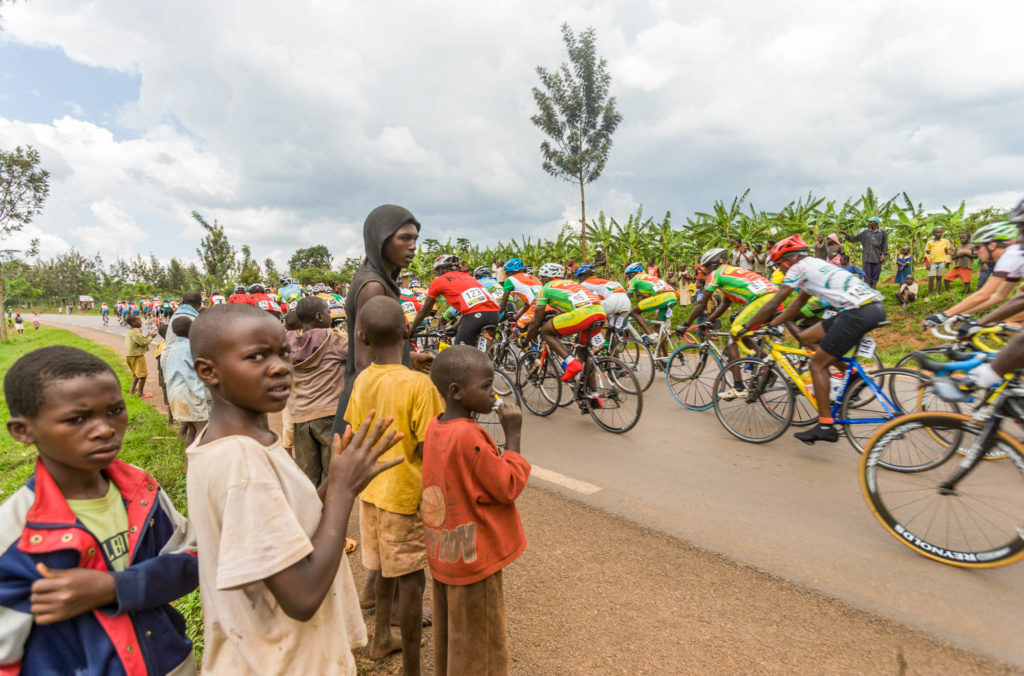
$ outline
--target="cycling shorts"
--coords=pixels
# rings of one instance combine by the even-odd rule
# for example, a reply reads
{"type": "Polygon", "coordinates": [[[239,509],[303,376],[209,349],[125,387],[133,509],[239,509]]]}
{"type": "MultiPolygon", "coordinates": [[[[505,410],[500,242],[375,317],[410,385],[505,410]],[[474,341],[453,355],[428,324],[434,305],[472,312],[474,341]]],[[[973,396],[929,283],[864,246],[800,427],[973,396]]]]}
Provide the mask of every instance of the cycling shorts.
{"type": "Polygon", "coordinates": [[[599,322],[603,324],[606,319],[606,314],[600,305],[593,304],[576,309],[570,312],[557,315],[551,320],[553,328],[562,336],[580,334],[582,339],[587,340],[600,328],[593,326],[599,322]]]}
{"type": "Polygon", "coordinates": [[[476,346],[479,335],[481,331],[484,327],[498,325],[499,311],[488,311],[484,312],[470,313],[463,316],[456,333],[454,344],[465,344],[476,346]]]}
{"type": "Polygon", "coordinates": [[[628,296],[623,293],[613,293],[604,299],[601,304],[607,317],[611,318],[612,316],[628,314],[631,309],[631,304],[628,296]]]}
{"type": "MultiPolygon", "coordinates": [[[[746,305],[737,315],[731,325],[730,332],[734,338],[741,332],[749,320],[774,296],[774,293],[767,293],[758,297],[746,305]]],[[[749,327],[751,330],[755,330],[764,324],[749,327]]]]}
{"type": "Polygon", "coordinates": [[[517,322],[517,326],[521,329],[525,330],[533,320],[535,313],[535,307],[531,306],[522,315],[517,322]]]}
{"type": "Polygon", "coordinates": [[[838,358],[843,356],[858,344],[864,335],[873,329],[886,319],[885,310],[881,302],[874,301],[856,308],[839,312],[834,316],[822,320],[821,324],[826,332],[820,343],[821,349],[833,356],[838,358]]]}
{"type": "Polygon", "coordinates": [[[646,312],[658,310],[664,310],[678,305],[678,298],[675,291],[666,291],[640,300],[638,307],[641,312],[646,312]]]}

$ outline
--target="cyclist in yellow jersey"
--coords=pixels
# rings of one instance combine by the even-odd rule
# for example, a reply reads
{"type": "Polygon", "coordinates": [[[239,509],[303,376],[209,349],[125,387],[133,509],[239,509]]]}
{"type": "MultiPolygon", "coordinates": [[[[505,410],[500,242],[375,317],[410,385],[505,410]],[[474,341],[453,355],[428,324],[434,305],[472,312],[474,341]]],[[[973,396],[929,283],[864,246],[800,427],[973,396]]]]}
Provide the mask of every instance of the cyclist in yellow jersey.
{"type": "Polygon", "coordinates": [[[653,332],[643,317],[644,312],[658,311],[658,319],[664,321],[671,317],[670,309],[678,304],[678,298],[672,287],[659,278],[645,273],[643,265],[637,261],[627,266],[624,272],[629,282],[627,290],[636,302],[630,312],[630,317],[635,319],[645,334],[648,341],[657,340],[657,333],[653,332]]]}

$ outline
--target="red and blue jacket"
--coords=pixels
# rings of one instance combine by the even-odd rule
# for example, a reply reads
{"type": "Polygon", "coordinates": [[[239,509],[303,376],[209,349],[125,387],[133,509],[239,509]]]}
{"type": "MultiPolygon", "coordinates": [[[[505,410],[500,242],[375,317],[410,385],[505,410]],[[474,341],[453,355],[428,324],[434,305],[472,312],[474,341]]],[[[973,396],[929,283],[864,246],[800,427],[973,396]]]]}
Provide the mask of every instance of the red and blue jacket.
{"type": "Polygon", "coordinates": [[[144,470],[116,459],[104,472],[120,491],[128,514],[130,562],[123,572],[113,572],[99,542],[74,515],[61,491],[41,461],[37,461],[34,477],[0,505],[0,676],[19,674],[111,674],[131,676],[147,674],[195,673],[191,642],[186,636],[184,618],[168,604],[198,587],[198,570],[195,539],[187,520],[176,511],[167,495],[144,470]],[[118,602],[52,625],[36,625],[30,612],[31,584],[41,577],[35,567],[40,561],[52,569],[88,568],[112,572],[118,602]]]}

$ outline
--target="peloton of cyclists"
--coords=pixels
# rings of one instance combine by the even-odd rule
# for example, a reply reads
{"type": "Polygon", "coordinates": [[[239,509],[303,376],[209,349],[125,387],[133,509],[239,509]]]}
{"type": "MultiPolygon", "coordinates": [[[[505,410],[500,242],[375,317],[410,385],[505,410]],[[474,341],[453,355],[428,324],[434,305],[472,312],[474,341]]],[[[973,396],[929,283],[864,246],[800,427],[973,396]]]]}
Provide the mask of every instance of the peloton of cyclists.
{"type": "Polygon", "coordinates": [[[678,304],[678,297],[671,286],[656,276],[645,272],[643,264],[639,262],[635,262],[628,265],[624,270],[625,276],[629,280],[627,290],[635,302],[630,311],[630,317],[634,318],[645,334],[645,342],[656,341],[659,335],[652,331],[649,325],[645,320],[643,314],[649,312],[658,312],[657,319],[661,321],[666,321],[671,318],[671,309],[678,304]]]}

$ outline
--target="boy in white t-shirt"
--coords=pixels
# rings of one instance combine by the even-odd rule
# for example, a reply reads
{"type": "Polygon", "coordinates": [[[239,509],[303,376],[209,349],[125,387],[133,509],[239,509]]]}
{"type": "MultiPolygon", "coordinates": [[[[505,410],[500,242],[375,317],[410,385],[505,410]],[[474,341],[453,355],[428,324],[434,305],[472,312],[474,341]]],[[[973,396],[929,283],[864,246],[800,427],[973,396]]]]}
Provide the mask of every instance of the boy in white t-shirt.
{"type": "Polygon", "coordinates": [[[198,543],[205,646],[203,672],[231,674],[356,674],[351,647],[365,645],[367,636],[344,547],[345,533],[354,499],[373,477],[401,461],[376,463],[377,458],[401,438],[401,433],[382,433],[392,422],[386,417],[372,425],[373,411],[354,435],[349,427],[343,441],[335,435],[329,478],[318,492],[268,427],[267,413],[284,409],[290,393],[291,361],[284,327],[270,314],[250,305],[224,304],[207,309],[194,320],[190,335],[195,371],[213,395],[209,424],[188,450],[188,500],[198,543]]]}

